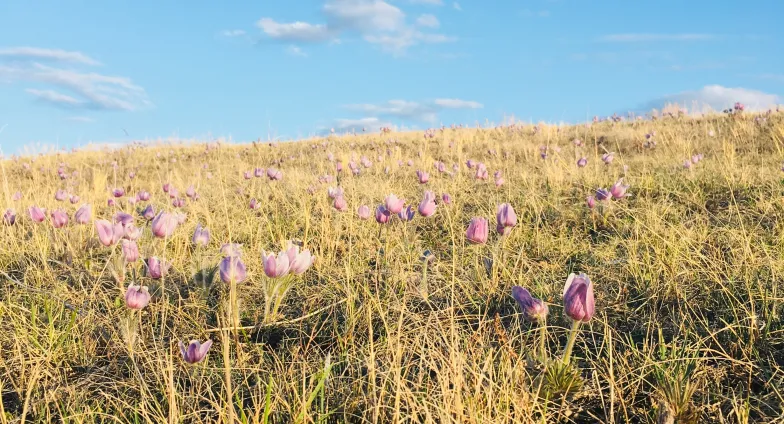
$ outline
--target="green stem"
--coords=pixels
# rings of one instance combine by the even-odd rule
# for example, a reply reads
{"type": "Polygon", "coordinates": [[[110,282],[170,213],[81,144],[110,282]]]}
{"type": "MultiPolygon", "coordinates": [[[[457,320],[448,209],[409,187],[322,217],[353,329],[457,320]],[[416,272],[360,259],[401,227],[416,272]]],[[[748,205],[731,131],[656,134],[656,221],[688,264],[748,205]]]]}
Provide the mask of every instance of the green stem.
{"type": "Polygon", "coordinates": [[[540,333],[540,338],[539,355],[540,353],[542,363],[545,363],[547,360],[546,341],[547,331],[547,327],[545,322],[541,322],[539,331],[540,333]]]}
{"type": "Polygon", "coordinates": [[[564,352],[563,361],[564,365],[569,363],[572,351],[580,325],[581,325],[581,321],[577,320],[573,320],[572,325],[569,336],[568,342],[564,352]]]}

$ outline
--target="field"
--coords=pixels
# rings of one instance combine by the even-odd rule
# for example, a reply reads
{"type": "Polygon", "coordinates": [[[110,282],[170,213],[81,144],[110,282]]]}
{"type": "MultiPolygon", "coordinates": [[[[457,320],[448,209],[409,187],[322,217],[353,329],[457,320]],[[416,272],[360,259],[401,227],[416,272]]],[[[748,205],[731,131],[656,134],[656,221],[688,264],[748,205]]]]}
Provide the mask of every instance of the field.
{"type": "Polygon", "coordinates": [[[499,423],[557,422],[724,423],[779,422],[784,411],[784,237],[784,113],[734,113],[696,117],[684,116],[572,126],[524,125],[484,128],[444,128],[415,133],[378,132],[285,143],[206,143],[176,146],[134,145],[114,151],[49,154],[2,161],[3,187],[7,211],[0,229],[0,423],[53,422],[80,423],[246,422],[499,423]],[[291,246],[311,252],[313,263],[303,253],[262,258],[262,252],[277,255],[291,246]],[[389,213],[398,206],[390,194],[405,200],[413,215],[389,213]],[[499,229],[495,217],[502,203],[514,208],[516,220],[506,211],[499,229]],[[521,298],[512,296],[514,285],[526,288],[535,299],[521,298]],[[488,237],[472,224],[474,217],[487,219],[488,237]],[[569,292],[565,311],[564,286],[571,273],[578,274],[569,292]],[[190,339],[213,342],[202,350],[187,348],[190,339]],[[435,205],[420,201],[431,190],[435,205]]]}

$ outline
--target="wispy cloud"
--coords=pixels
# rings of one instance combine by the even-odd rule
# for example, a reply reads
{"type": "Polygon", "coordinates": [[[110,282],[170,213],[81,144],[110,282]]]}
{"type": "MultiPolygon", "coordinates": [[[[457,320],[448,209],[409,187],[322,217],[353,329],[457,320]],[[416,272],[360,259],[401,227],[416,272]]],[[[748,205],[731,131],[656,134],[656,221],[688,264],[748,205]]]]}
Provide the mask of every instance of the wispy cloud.
{"type": "Polygon", "coordinates": [[[102,110],[132,111],[152,106],[144,89],[134,83],[127,77],[107,75],[89,71],[82,71],[41,64],[38,59],[45,59],[86,64],[98,63],[81,52],[68,52],[60,50],[32,48],[5,48],[4,52],[14,52],[15,60],[7,65],[0,65],[0,82],[11,83],[32,83],[46,87],[27,88],[26,91],[38,100],[57,107],[102,110]]]}
{"type": "Polygon", "coordinates": [[[80,52],[56,49],[52,49],[29,47],[13,47],[0,49],[0,60],[3,57],[15,59],[20,59],[26,61],[31,60],[68,62],[96,66],[102,63],[80,52]]]}
{"type": "Polygon", "coordinates": [[[411,3],[418,4],[422,4],[439,6],[443,5],[443,0],[410,0],[411,3]]]}
{"type": "Polygon", "coordinates": [[[287,53],[293,56],[302,57],[306,57],[308,56],[300,47],[292,45],[287,48],[287,53]]]}
{"type": "Polygon", "coordinates": [[[741,102],[750,110],[764,110],[781,102],[781,98],[777,95],[751,89],[738,87],[732,88],[719,85],[708,85],[698,90],[686,91],[661,97],[650,101],[643,105],[640,109],[646,111],[653,109],[660,109],[669,104],[677,104],[693,110],[701,110],[707,107],[715,111],[720,111],[731,107],[736,102],[741,102]]]}
{"type": "Polygon", "coordinates": [[[26,89],[25,91],[38,99],[38,100],[54,104],[58,106],[77,107],[82,106],[83,102],[73,97],[51,90],[26,89]]]}
{"type": "Polygon", "coordinates": [[[439,112],[446,109],[478,109],[484,107],[480,102],[449,98],[442,98],[430,101],[422,102],[399,100],[392,100],[379,104],[362,104],[344,105],[348,109],[370,115],[392,117],[405,120],[409,120],[427,123],[435,123],[438,119],[439,112]]]}
{"type": "Polygon", "coordinates": [[[321,9],[326,23],[313,23],[298,21],[287,23],[279,22],[267,16],[257,21],[257,25],[269,39],[290,42],[319,42],[334,41],[342,34],[357,34],[366,42],[380,46],[384,50],[397,55],[403,54],[408,48],[420,44],[433,44],[453,41],[457,38],[435,33],[428,33],[421,31],[415,27],[437,28],[439,24],[438,19],[431,15],[421,15],[415,26],[406,22],[406,15],[400,8],[382,0],[328,0],[321,9]]]}
{"type": "Polygon", "coordinates": [[[418,26],[430,28],[438,28],[440,25],[440,23],[436,16],[429,14],[422,14],[417,18],[416,23],[418,26]]]}
{"type": "Polygon", "coordinates": [[[247,33],[243,30],[239,29],[236,29],[232,30],[225,30],[220,33],[225,37],[239,37],[244,35],[247,33]]]}
{"type": "Polygon", "coordinates": [[[91,123],[96,121],[92,118],[83,116],[73,116],[65,118],[68,121],[82,123],[91,123]]]}
{"type": "Polygon", "coordinates": [[[597,41],[604,42],[644,42],[667,41],[709,41],[718,39],[719,35],[710,34],[692,33],[670,34],[642,33],[627,33],[625,34],[613,34],[601,36],[597,38],[597,41]]]}

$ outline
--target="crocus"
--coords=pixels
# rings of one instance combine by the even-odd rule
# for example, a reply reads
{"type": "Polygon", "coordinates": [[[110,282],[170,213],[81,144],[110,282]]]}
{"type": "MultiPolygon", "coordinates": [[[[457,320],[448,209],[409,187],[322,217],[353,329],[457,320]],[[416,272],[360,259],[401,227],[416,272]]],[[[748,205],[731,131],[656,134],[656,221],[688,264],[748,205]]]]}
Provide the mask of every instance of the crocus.
{"type": "Polygon", "coordinates": [[[197,246],[205,246],[209,243],[210,239],[210,234],[208,229],[203,227],[198,223],[192,238],[192,243],[197,246]]]}
{"type": "Polygon", "coordinates": [[[429,217],[434,214],[436,209],[435,196],[432,191],[425,191],[423,200],[419,203],[418,212],[424,217],[429,217]]]}
{"type": "Polygon", "coordinates": [[[5,225],[14,225],[16,221],[17,215],[15,210],[10,208],[5,211],[5,212],[3,216],[3,221],[5,225]]]}
{"type": "Polygon", "coordinates": [[[291,272],[296,275],[303,274],[313,263],[315,259],[307,248],[300,252],[298,246],[290,242],[286,253],[288,257],[290,273],[291,272]]]}
{"type": "Polygon", "coordinates": [[[512,289],[512,296],[521,308],[525,319],[534,322],[542,322],[545,320],[548,313],[548,307],[543,301],[532,297],[528,290],[519,286],[514,286],[512,289]]]}
{"type": "Polygon", "coordinates": [[[476,173],[475,178],[481,180],[486,180],[488,177],[488,172],[485,165],[481,163],[478,163],[476,167],[476,173]]]}
{"type": "Polygon", "coordinates": [[[498,206],[496,215],[497,221],[497,230],[499,234],[504,235],[508,235],[511,231],[512,227],[516,226],[517,222],[517,217],[515,212],[512,206],[508,203],[504,203],[498,206]]]}
{"type": "Polygon", "coordinates": [[[476,163],[471,159],[470,159],[466,161],[466,165],[469,169],[473,169],[475,167],[476,163]]]}
{"type": "Polygon", "coordinates": [[[342,212],[347,211],[348,207],[347,203],[343,196],[339,196],[334,199],[333,206],[337,211],[342,212]]]}
{"type": "Polygon", "coordinates": [[[429,174],[426,172],[417,169],[416,174],[420,183],[423,184],[427,183],[429,180],[429,174]]]}
{"type": "Polygon", "coordinates": [[[335,199],[336,197],[343,196],[344,192],[344,190],[340,187],[334,188],[336,187],[330,187],[327,189],[327,193],[330,198],[335,199]]]}
{"type": "Polygon", "coordinates": [[[586,157],[581,157],[577,162],[577,166],[581,168],[586,166],[588,161],[586,157]]]}
{"type": "Polygon", "coordinates": [[[165,193],[169,193],[169,192],[171,188],[171,184],[169,183],[164,183],[162,187],[162,189],[165,193]]]}
{"type": "Polygon", "coordinates": [[[576,275],[572,273],[568,278],[564,287],[563,293],[564,307],[564,313],[575,321],[589,322],[595,312],[595,305],[593,287],[588,276],[583,273],[576,275]]]}
{"type": "Polygon", "coordinates": [[[69,218],[65,212],[61,210],[56,210],[51,212],[51,216],[52,224],[54,228],[61,228],[65,226],[68,222],[69,218]]]}
{"type": "Polygon", "coordinates": [[[245,264],[242,262],[239,256],[225,256],[221,261],[219,265],[219,271],[222,282],[229,284],[234,283],[234,284],[242,282],[246,279],[247,275],[245,264]]]}
{"type": "Polygon", "coordinates": [[[140,257],[138,246],[136,242],[132,240],[122,240],[121,242],[122,254],[125,261],[129,263],[136,262],[140,257]]]}
{"type": "Polygon", "coordinates": [[[278,253],[277,257],[272,253],[267,253],[262,250],[262,258],[264,271],[267,276],[271,278],[277,278],[282,277],[288,274],[290,267],[290,262],[287,253],[282,251],[278,253]]]}
{"type": "Polygon", "coordinates": [[[145,219],[149,221],[150,220],[151,220],[155,217],[155,213],[154,209],[152,205],[148,205],[145,209],[141,211],[140,215],[145,219]]]}
{"type": "Polygon", "coordinates": [[[152,227],[151,225],[152,232],[156,237],[163,238],[168,238],[173,234],[178,224],[177,218],[172,214],[161,211],[152,221],[152,227]]]}
{"type": "Polygon", "coordinates": [[[401,210],[398,214],[399,218],[403,221],[405,222],[409,221],[413,219],[415,215],[415,211],[413,210],[412,206],[408,206],[408,207],[401,210]]]}
{"type": "Polygon", "coordinates": [[[184,207],[186,203],[184,198],[176,198],[172,200],[172,206],[176,208],[180,208],[184,207]]]}
{"type": "Polygon", "coordinates": [[[400,212],[403,208],[405,201],[404,199],[399,199],[393,194],[389,194],[385,199],[385,206],[388,211],[392,214],[396,214],[400,212]]]}
{"type": "Polygon", "coordinates": [[[74,221],[79,224],[83,225],[89,223],[91,219],[91,207],[88,203],[80,207],[74,214],[74,221]]]}
{"type": "Polygon", "coordinates": [[[187,348],[180,340],[179,345],[180,351],[184,361],[189,364],[199,363],[205,359],[212,344],[212,340],[207,340],[202,344],[197,340],[191,340],[187,348]]]}
{"type": "Polygon", "coordinates": [[[126,306],[130,309],[135,310],[140,310],[144,308],[149,304],[151,297],[147,286],[136,285],[130,284],[127,289],[124,297],[126,306]]]}
{"type": "Polygon", "coordinates": [[[366,205],[362,205],[358,208],[357,213],[359,218],[363,220],[369,219],[371,213],[369,207],[366,205]]]}
{"type": "Polygon", "coordinates": [[[466,232],[466,236],[469,241],[473,243],[482,244],[486,243],[488,238],[488,224],[487,219],[479,217],[473,217],[470,222],[466,232]]]}
{"type": "Polygon", "coordinates": [[[626,192],[630,185],[623,185],[623,178],[620,178],[610,189],[610,193],[614,199],[620,199],[629,195],[626,192]]]}
{"type": "Polygon", "coordinates": [[[171,265],[165,261],[153,256],[147,259],[146,264],[147,275],[153,279],[160,279],[166,275],[171,265]]]}
{"type": "Polygon", "coordinates": [[[243,173],[244,179],[249,180],[253,177],[251,172],[250,171],[246,171],[243,173]]]}
{"type": "Polygon", "coordinates": [[[389,220],[391,215],[390,211],[386,209],[383,205],[379,205],[376,209],[375,213],[375,217],[376,221],[380,224],[386,224],[389,220]]]}

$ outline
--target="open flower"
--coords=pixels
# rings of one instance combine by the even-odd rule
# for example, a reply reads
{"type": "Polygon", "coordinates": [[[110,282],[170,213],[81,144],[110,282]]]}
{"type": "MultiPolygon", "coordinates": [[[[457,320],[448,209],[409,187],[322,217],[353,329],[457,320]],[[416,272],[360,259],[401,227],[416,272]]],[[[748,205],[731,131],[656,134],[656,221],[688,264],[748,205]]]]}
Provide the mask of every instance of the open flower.
{"type": "Polygon", "coordinates": [[[528,290],[519,286],[514,286],[512,289],[512,296],[521,308],[526,319],[533,322],[542,322],[545,320],[548,313],[548,307],[543,301],[532,297],[528,290]]]}
{"type": "Polygon", "coordinates": [[[245,264],[242,262],[239,256],[226,256],[221,261],[219,265],[219,271],[222,282],[229,284],[234,283],[234,284],[242,282],[246,279],[247,275],[245,264]]]}
{"type": "Polygon", "coordinates": [[[289,271],[296,275],[299,275],[305,272],[313,263],[315,259],[311,254],[309,250],[305,249],[300,252],[298,246],[290,242],[286,252],[289,262],[289,271]]]}
{"type": "Polygon", "coordinates": [[[196,340],[191,340],[187,347],[180,341],[179,344],[180,351],[184,361],[189,364],[199,363],[205,359],[212,344],[212,340],[206,340],[203,344],[196,340]]]}
{"type": "Polygon", "coordinates": [[[147,286],[137,285],[139,286],[129,285],[124,296],[126,306],[130,309],[135,310],[140,310],[144,308],[149,304],[151,297],[147,286]]]}
{"type": "Polygon", "coordinates": [[[146,264],[147,275],[153,279],[159,279],[163,277],[167,274],[169,269],[171,265],[167,262],[158,258],[153,256],[147,259],[146,264]]]}
{"type": "Polygon", "coordinates": [[[283,251],[276,256],[272,253],[268,253],[262,250],[262,255],[263,267],[266,275],[271,278],[277,278],[282,277],[288,274],[290,267],[289,255],[283,251]]]}
{"type": "Polygon", "coordinates": [[[395,194],[389,194],[385,199],[385,208],[392,214],[397,214],[402,210],[405,203],[405,199],[399,199],[395,194]]]}
{"type": "Polygon", "coordinates": [[[423,200],[419,203],[418,212],[424,217],[430,217],[435,213],[436,209],[435,196],[432,191],[425,191],[423,200]]]}

